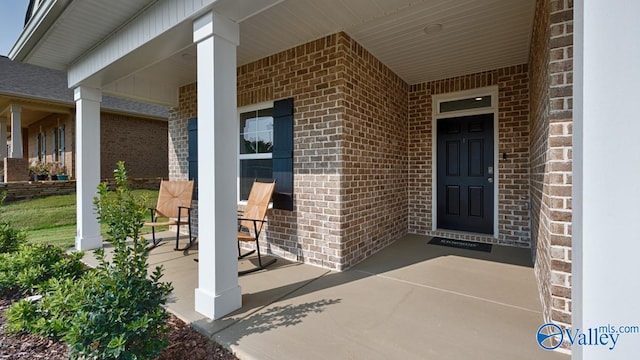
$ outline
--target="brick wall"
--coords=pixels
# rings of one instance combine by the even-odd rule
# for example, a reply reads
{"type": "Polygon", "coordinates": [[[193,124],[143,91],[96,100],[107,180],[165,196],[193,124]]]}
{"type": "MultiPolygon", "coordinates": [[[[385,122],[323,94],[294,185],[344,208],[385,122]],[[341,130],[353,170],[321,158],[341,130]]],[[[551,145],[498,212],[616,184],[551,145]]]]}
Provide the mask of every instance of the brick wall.
{"type": "Polygon", "coordinates": [[[28,159],[20,158],[3,158],[4,182],[17,181],[25,181],[29,179],[29,170],[28,172],[29,163],[28,159]]]}
{"type": "Polygon", "coordinates": [[[409,168],[408,185],[409,207],[409,232],[419,234],[445,236],[453,238],[526,247],[530,247],[530,214],[526,209],[529,196],[529,89],[528,68],[526,64],[476,74],[413,85],[409,86],[409,127],[409,168]],[[498,192],[498,237],[497,241],[490,236],[473,235],[442,231],[432,231],[432,167],[434,163],[432,159],[432,126],[433,122],[432,105],[432,96],[436,95],[485,87],[498,85],[498,138],[496,142],[501,159],[497,165],[499,171],[498,192]],[[507,159],[503,161],[502,154],[506,154],[507,159]]]}
{"type": "Polygon", "coordinates": [[[571,325],[571,188],[572,174],[571,155],[572,145],[573,21],[573,2],[569,0],[539,0],[537,3],[530,60],[531,67],[532,99],[531,162],[532,174],[531,180],[533,239],[536,257],[535,270],[539,286],[544,313],[545,321],[552,321],[567,326],[571,325]]]}
{"type": "Polygon", "coordinates": [[[52,114],[28,126],[28,151],[27,155],[30,163],[39,161],[37,152],[38,148],[36,142],[38,133],[43,132],[46,136],[46,152],[45,163],[51,163],[55,161],[53,153],[54,140],[53,135],[53,129],[61,126],[65,126],[65,144],[64,161],[57,159],[60,163],[64,162],[66,172],[70,175],[74,173],[75,158],[73,153],[75,137],[75,123],[73,115],[69,114],[52,114]]]}
{"type": "Polygon", "coordinates": [[[345,68],[340,61],[345,55],[338,50],[338,38],[344,35],[336,34],[299,46],[238,68],[238,107],[290,97],[294,99],[294,211],[272,210],[269,216],[269,223],[266,233],[270,251],[283,257],[333,269],[342,269],[341,237],[342,233],[341,172],[341,144],[344,107],[342,91],[344,85],[343,74],[345,68]]]}
{"type": "Polygon", "coordinates": [[[168,178],[168,160],[167,156],[168,142],[168,122],[159,120],[153,120],[103,112],[101,116],[101,178],[112,178],[116,163],[120,160],[124,161],[131,177],[142,178],[168,178]]]}
{"type": "MultiPolygon", "coordinates": [[[[68,181],[25,181],[6,183],[0,183],[0,193],[7,191],[6,203],[54,195],[63,195],[74,194],[76,190],[76,180],[70,180],[68,181]]],[[[142,189],[155,190],[159,189],[160,182],[160,178],[152,179],[140,179],[130,178],[128,182],[129,189],[142,189]]],[[[114,187],[115,181],[112,180],[107,182],[114,187]]],[[[17,161],[22,159],[13,159],[17,161]]]]}
{"type": "MultiPolygon", "coordinates": [[[[112,178],[117,161],[121,160],[125,161],[130,177],[143,178],[168,178],[167,139],[167,122],[111,113],[101,112],[101,179],[112,178]]],[[[65,166],[68,174],[75,174],[75,160],[74,156],[75,146],[75,121],[73,115],[57,114],[52,114],[30,125],[28,129],[28,155],[30,163],[38,160],[36,137],[38,133],[43,132],[46,136],[46,163],[54,162],[53,149],[53,128],[65,125],[65,166]]]]}
{"type": "MultiPolygon", "coordinates": [[[[338,33],[282,52],[238,68],[238,107],[290,97],[294,97],[294,185],[295,211],[272,210],[269,215],[269,222],[262,245],[271,252],[286,258],[333,269],[343,269],[354,264],[405,234],[407,227],[407,199],[406,194],[407,172],[406,137],[407,85],[344,33],[338,33]]],[[[169,123],[170,179],[187,178],[187,119],[197,115],[196,86],[192,84],[180,89],[180,105],[170,111],[169,123]]]]}
{"type": "Polygon", "coordinates": [[[342,134],[342,211],[343,217],[342,264],[346,267],[351,266],[390,244],[407,233],[408,225],[408,152],[407,137],[408,85],[354,40],[345,35],[339,38],[339,50],[344,53],[344,112],[341,130],[342,134]]]}

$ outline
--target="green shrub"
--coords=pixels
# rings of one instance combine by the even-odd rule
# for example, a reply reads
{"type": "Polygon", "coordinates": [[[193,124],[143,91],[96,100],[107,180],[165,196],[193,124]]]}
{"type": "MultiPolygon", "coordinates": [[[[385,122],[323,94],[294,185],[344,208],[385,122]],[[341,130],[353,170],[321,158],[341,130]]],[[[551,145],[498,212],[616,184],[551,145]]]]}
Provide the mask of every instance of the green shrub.
{"type": "Polygon", "coordinates": [[[44,285],[50,278],[78,278],[84,271],[84,265],[80,260],[83,255],[80,251],[68,255],[60,248],[52,246],[39,244],[21,246],[18,251],[11,253],[0,254],[0,294],[12,291],[19,291],[25,294],[33,293],[38,287],[44,285]]]}
{"type": "Polygon", "coordinates": [[[7,325],[7,330],[12,333],[28,332],[42,336],[58,339],[68,333],[71,327],[71,320],[75,315],[77,310],[86,299],[88,291],[99,279],[93,271],[88,271],[80,278],[52,278],[41,287],[43,296],[39,301],[21,300],[14,304],[6,311],[7,325]]]}
{"type": "MultiPolygon", "coordinates": [[[[4,253],[13,252],[17,251],[21,245],[26,243],[26,232],[15,228],[8,222],[0,218],[0,254],[4,253]]],[[[0,195],[0,215],[2,208],[3,204],[6,197],[6,191],[3,191],[0,195]]]]}
{"type": "Polygon", "coordinates": [[[26,231],[15,229],[9,222],[2,221],[0,224],[0,253],[5,253],[14,252],[18,250],[20,246],[26,243],[26,231]]]}
{"type": "Polygon", "coordinates": [[[70,358],[105,359],[150,359],[158,356],[167,343],[165,335],[168,330],[166,323],[167,314],[163,306],[172,289],[170,284],[161,282],[162,268],[158,266],[150,277],[148,273],[148,257],[147,242],[139,236],[145,212],[145,201],[134,196],[126,186],[127,174],[124,165],[121,161],[115,171],[116,187],[115,191],[108,191],[106,183],[98,187],[99,197],[94,200],[100,222],[109,225],[108,234],[114,249],[112,263],[107,261],[102,249],[95,252],[99,265],[96,269],[97,281],[91,283],[84,293],[86,299],[78,306],[70,328],[63,338],[70,346],[70,358]]]}

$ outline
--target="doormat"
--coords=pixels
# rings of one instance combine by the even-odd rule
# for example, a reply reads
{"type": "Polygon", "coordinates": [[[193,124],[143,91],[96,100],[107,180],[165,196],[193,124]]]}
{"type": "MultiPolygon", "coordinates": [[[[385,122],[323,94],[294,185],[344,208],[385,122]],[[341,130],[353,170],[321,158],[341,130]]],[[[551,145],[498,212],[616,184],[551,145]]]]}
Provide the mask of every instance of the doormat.
{"type": "Polygon", "coordinates": [[[473,250],[477,251],[490,252],[492,251],[492,244],[474,242],[462,240],[457,240],[439,237],[434,237],[429,242],[429,244],[459,248],[473,250]]]}

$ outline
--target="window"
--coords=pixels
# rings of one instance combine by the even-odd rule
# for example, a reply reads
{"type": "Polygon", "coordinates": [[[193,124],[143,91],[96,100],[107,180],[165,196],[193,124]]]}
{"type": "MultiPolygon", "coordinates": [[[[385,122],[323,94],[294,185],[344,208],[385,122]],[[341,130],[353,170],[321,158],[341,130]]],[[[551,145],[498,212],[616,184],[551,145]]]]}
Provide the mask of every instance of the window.
{"type": "Polygon", "coordinates": [[[39,132],[36,136],[36,143],[37,155],[38,161],[44,163],[46,160],[46,134],[43,132],[39,132]]]}
{"type": "Polygon", "coordinates": [[[239,120],[238,177],[239,185],[239,200],[247,200],[253,180],[276,180],[276,187],[272,200],[274,209],[293,210],[293,97],[272,102],[274,107],[264,104],[249,108],[240,109],[239,120]]]}
{"type": "MultiPolygon", "coordinates": [[[[239,143],[235,152],[239,163],[238,170],[239,200],[247,200],[253,180],[271,181],[276,179],[276,187],[272,200],[274,209],[293,210],[293,98],[273,101],[273,108],[270,103],[248,108],[239,109],[238,135],[239,143]]],[[[189,179],[195,180],[198,187],[197,118],[188,119],[189,179]]]]}
{"type": "Polygon", "coordinates": [[[52,131],[52,136],[53,141],[52,148],[52,158],[53,162],[57,162],[59,160],[58,157],[58,150],[57,152],[58,146],[58,133],[57,128],[54,127],[52,131]]]}
{"type": "Polygon", "coordinates": [[[450,112],[480,108],[491,107],[492,103],[492,99],[491,95],[484,95],[486,96],[481,96],[461,99],[449,101],[440,102],[440,107],[439,112],[441,113],[450,112]]]}
{"type": "Polygon", "coordinates": [[[65,148],[65,128],[63,124],[62,126],[58,127],[54,127],[52,131],[52,158],[53,162],[59,162],[62,167],[66,166],[65,165],[65,158],[64,154],[65,148]]]}
{"type": "Polygon", "coordinates": [[[240,117],[239,137],[240,137],[238,153],[239,165],[239,200],[243,201],[247,200],[252,184],[254,180],[269,181],[273,179],[273,162],[272,160],[273,148],[274,127],[273,108],[265,108],[241,112],[240,117]]]}
{"type": "Polygon", "coordinates": [[[59,127],[58,128],[57,134],[58,132],[57,145],[58,160],[63,168],[65,165],[65,126],[63,125],[59,127]]]}

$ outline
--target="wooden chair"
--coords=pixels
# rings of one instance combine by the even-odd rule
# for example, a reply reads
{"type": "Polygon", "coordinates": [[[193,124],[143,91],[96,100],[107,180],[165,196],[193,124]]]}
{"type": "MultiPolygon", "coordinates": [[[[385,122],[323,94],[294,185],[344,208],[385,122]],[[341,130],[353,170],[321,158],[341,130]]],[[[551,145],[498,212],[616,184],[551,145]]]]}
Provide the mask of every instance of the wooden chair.
{"type": "Polygon", "coordinates": [[[144,224],[152,227],[152,231],[153,247],[157,246],[161,239],[156,239],[155,230],[155,226],[169,226],[173,225],[177,226],[176,243],[174,250],[186,250],[192,245],[193,241],[191,225],[191,210],[194,187],[194,181],[168,181],[162,180],[160,186],[157,204],[155,208],[149,208],[151,215],[151,221],[144,224]],[[179,249],[180,225],[188,225],[189,239],[189,245],[183,249],[179,249]]]}
{"type": "Polygon", "coordinates": [[[241,259],[257,251],[258,257],[258,266],[248,270],[240,271],[238,275],[242,275],[260,270],[276,262],[275,258],[263,264],[260,252],[259,241],[259,237],[264,224],[266,215],[275,187],[275,182],[268,183],[255,181],[252,186],[246,206],[243,213],[239,218],[238,243],[238,258],[241,259]],[[240,242],[251,242],[255,242],[256,249],[243,254],[241,253],[240,242]]]}

